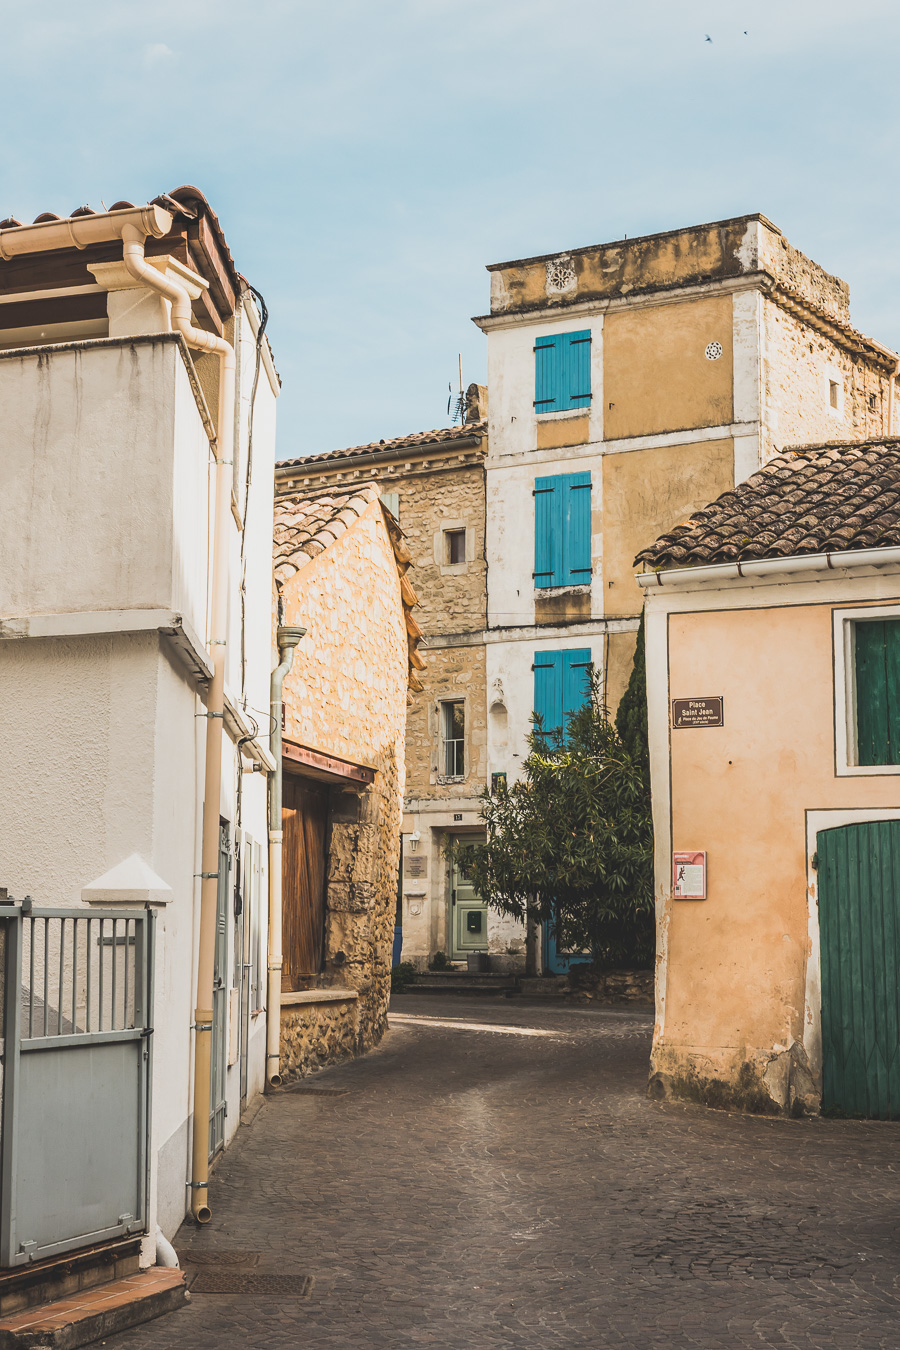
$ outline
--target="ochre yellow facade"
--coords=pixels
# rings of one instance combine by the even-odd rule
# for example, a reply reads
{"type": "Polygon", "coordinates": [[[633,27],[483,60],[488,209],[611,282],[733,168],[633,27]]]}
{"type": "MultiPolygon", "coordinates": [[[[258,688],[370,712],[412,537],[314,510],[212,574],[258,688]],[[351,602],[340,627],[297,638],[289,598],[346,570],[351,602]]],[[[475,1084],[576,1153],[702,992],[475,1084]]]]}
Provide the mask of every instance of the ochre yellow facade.
{"type": "Polygon", "coordinates": [[[729,426],[733,417],[732,295],[724,294],[608,314],[603,325],[603,415],[605,439],[612,440],[710,426],[729,426]],[[722,353],[715,360],[707,359],[706,349],[712,345],[722,353]]]}
{"type": "Polygon", "coordinates": [[[602,522],[604,601],[608,616],[638,615],[644,601],[634,577],[633,561],[640,548],[733,486],[734,452],[731,438],[683,445],[668,445],[606,455],[602,460],[602,522]]]}

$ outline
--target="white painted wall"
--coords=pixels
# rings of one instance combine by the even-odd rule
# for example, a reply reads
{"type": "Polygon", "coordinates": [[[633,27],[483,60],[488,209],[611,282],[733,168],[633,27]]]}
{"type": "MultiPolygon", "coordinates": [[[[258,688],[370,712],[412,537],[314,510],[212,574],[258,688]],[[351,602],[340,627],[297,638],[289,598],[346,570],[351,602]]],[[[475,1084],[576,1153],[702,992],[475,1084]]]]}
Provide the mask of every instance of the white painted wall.
{"type": "MultiPolygon", "coordinates": [[[[5,827],[0,838],[0,884],[40,905],[80,905],[82,887],[136,852],[171,886],[172,898],[158,913],[152,1097],[150,1235],[158,1222],[171,1237],[187,1208],[199,903],[200,837],[204,791],[205,720],[199,690],[164,638],[153,629],[145,633],[0,639],[0,787],[5,827]]],[[[41,614],[69,615],[76,630],[80,612],[162,609],[181,613],[202,642],[206,642],[212,481],[209,445],[180,348],[171,337],[0,355],[0,402],[4,408],[4,454],[0,472],[0,618],[41,614]]],[[[264,371],[258,387],[246,535],[231,521],[228,552],[230,598],[227,663],[232,695],[267,741],[272,609],[271,552],[275,390],[264,371]],[[240,584],[246,591],[242,669],[240,584]]],[[[265,942],[267,797],[266,776],[244,772],[233,741],[225,734],[219,811],[235,830],[238,774],[243,784],[240,827],[262,845],[261,918],[265,942]]],[[[250,1022],[249,1095],[264,1086],[265,1013],[250,1022]]],[[[227,1073],[227,1140],[240,1124],[240,1059],[227,1073]]],[[[256,345],[248,323],[237,351],[240,369],[251,378],[256,345]]],[[[229,896],[227,983],[235,973],[234,927],[229,896]]],[[[247,416],[238,416],[239,442],[246,466],[247,416]]]]}
{"type": "Polygon", "coordinates": [[[4,410],[4,451],[0,473],[0,612],[5,616],[118,609],[171,608],[182,613],[198,633],[205,633],[207,540],[206,536],[208,444],[174,338],[132,344],[118,341],[49,353],[44,349],[0,354],[0,405],[4,410]]]}

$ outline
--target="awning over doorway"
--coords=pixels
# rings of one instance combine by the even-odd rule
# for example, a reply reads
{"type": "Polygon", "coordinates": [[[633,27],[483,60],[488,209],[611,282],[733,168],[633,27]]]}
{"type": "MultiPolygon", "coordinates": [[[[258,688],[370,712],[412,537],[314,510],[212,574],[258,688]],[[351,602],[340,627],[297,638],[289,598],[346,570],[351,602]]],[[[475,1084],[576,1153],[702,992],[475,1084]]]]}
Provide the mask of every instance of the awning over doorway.
{"type": "Polygon", "coordinates": [[[284,736],[282,742],[283,769],[317,780],[347,787],[363,788],[374,782],[376,770],[372,767],[309,747],[284,736]]]}

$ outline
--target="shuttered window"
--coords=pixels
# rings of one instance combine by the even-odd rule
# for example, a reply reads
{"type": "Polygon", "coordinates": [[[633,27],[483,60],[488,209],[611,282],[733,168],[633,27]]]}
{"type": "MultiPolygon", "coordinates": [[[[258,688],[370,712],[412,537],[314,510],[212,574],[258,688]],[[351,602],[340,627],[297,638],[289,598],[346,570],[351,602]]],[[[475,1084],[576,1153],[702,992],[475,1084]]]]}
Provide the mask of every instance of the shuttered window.
{"type": "Polygon", "coordinates": [[[591,649],[535,653],[534,660],[534,711],[541,717],[544,730],[548,732],[558,728],[564,729],[569,715],[583,706],[588,696],[588,669],[591,663],[591,649]]]}
{"type": "Polygon", "coordinates": [[[591,501],[591,472],[572,474],[543,477],[535,479],[535,554],[534,583],[536,588],[588,583],[591,578],[591,544],[590,523],[591,501]]]}
{"type": "Polygon", "coordinates": [[[857,763],[861,765],[884,765],[900,763],[900,620],[861,621],[854,625],[854,648],[856,705],[857,763]]]}
{"type": "Polygon", "coordinates": [[[535,394],[534,405],[537,414],[591,406],[591,336],[590,329],[576,332],[539,337],[535,344],[535,394]]]}

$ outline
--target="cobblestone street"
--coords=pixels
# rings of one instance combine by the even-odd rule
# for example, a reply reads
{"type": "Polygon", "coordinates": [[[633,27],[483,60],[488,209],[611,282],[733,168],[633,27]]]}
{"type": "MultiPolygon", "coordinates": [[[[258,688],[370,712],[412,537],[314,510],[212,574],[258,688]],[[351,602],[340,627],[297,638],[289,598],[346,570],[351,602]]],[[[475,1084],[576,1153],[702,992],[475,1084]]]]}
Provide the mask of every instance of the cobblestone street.
{"type": "Polygon", "coordinates": [[[900,1125],[870,1122],[770,1120],[649,1102],[644,1095],[652,1019],[649,1012],[408,996],[393,1000],[397,1018],[379,1050],[271,1098],[215,1170],[210,1226],[184,1226],[176,1244],[191,1273],[229,1282],[228,1272],[240,1271],[248,1289],[269,1287],[269,1293],[194,1293],[188,1308],[106,1341],[108,1350],[194,1350],[438,1346],[443,1350],[545,1347],[838,1347],[896,1347],[900,1341],[897,1288],[900,1271],[900,1125]],[[482,1030],[435,1024],[460,1019],[499,1028],[482,1030]]]}

